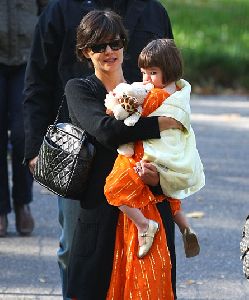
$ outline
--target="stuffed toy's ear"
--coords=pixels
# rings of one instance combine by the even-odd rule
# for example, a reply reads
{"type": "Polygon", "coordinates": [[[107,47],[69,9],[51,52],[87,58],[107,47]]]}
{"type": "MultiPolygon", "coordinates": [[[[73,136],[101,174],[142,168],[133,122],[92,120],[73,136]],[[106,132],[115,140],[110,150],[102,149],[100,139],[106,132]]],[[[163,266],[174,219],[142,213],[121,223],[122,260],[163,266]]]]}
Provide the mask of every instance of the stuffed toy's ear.
{"type": "Polygon", "coordinates": [[[117,98],[115,96],[113,92],[109,92],[106,96],[105,100],[104,101],[105,107],[110,110],[113,111],[114,107],[119,104],[119,102],[117,98]]]}

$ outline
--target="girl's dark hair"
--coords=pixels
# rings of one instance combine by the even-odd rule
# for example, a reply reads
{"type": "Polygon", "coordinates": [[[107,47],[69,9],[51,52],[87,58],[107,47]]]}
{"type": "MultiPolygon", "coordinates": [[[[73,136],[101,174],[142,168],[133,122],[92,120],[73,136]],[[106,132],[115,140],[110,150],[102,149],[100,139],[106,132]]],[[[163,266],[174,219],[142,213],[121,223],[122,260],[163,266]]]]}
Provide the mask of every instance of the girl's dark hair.
{"type": "Polygon", "coordinates": [[[124,50],[127,46],[128,38],[127,32],[123,24],[120,16],[114,12],[110,10],[93,10],[86,14],[83,18],[80,23],[77,29],[76,54],[80,61],[86,60],[83,51],[92,45],[97,44],[104,43],[109,40],[119,37],[124,40],[124,50]]]}
{"type": "Polygon", "coordinates": [[[181,79],[183,74],[183,63],[181,54],[179,50],[176,46],[174,40],[170,39],[157,39],[150,42],[142,51],[139,56],[138,60],[138,64],[139,68],[145,68],[156,67],[160,68],[163,74],[163,83],[166,84],[181,79]]]}

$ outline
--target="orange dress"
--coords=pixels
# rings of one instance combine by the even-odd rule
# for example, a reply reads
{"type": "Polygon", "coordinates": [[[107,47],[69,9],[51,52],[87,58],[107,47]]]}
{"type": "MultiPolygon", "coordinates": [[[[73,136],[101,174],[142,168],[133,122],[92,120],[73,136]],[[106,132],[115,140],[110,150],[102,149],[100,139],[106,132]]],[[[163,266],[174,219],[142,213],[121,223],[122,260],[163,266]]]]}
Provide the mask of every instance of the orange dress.
{"type": "MultiPolygon", "coordinates": [[[[129,158],[122,155],[118,155],[113,168],[106,180],[105,191],[106,198],[110,204],[115,206],[126,205],[133,207],[140,208],[141,212],[149,219],[153,219],[159,223],[160,229],[158,233],[155,237],[153,245],[149,253],[142,259],[138,259],[137,255],[138,247],[137,229],[131,220],[122,213],[120,213],[116,231],[116,237],[112,275],[108,293],[106,300],[126,300],[130,299],[137,300],[169,300],[174,299],[171,282],[171,267],[170,254],[167,245],[167,239],[161,217],[155,204],[164,200],[166,196],[162,195],[157,196],[153,195],[148,186],[144,184],[133,168],[137,162],[143,158],[143,146],[142,141],[135,142],[133,157],[129,158]]],[[[153,89],[144,101],[143,110],[143,116],[147,116],[157,108],[170,95],[162,89],[153,89]]],[[[179,210],[180,200],[170,201],[172,211],[179,210]]]]}

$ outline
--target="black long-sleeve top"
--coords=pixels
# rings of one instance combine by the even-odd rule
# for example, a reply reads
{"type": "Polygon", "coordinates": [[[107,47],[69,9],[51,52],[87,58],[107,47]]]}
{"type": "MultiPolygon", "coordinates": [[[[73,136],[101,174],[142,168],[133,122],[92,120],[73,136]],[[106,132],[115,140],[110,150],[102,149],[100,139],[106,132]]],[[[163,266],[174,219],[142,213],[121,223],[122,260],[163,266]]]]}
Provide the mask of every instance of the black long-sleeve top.
{"type": "Polygon", "coordinates": [[[126,126],[123,121],[119,121],[114,118],[107,115],[104,101],[107,92],[104,86],[96,76],[92,74],[87,80],[81,79],[73,79],[68,82],[65,88],[65,92],[66,96],[71,120],[73,124],[85,130],[96,139],[95,143],[96,149],[96,154],[89,178],[88,183],[88,187],[84,196],[81,202],[82,207],[87,208],[98,206],[101,202],[106,201],[104,194],[104,189],[105,179],[112,169],[117,153],[117,147],[122,144],[139,140],[145,140],[151,138],[160,138],[160,134],[157,117],[145,118],[141,118],[135,126],[131,127],[126,126]]]}
{"type": "MultiPolygon", "coordinates": [[[[39,149],[48,126],[53,123],[59,106],[61,102],[65,84],[69,79],[77,77],[85,77],[93,73],[93,70],[88,67],[88,64],[77,61],[75,53],[76,37],[76,29],[82,18],[86,13],[93,9],[110,7],[120,13],[123,18],[126,29],[129,31],[129,42],[124,61],[123,68],[125,79],[131,82],[141,80],[141,74],[137,64],[138,56],[144,46],[153,39],[166,37],[173,38],[170,20],[168,16],[167,12],[160,2],[154,0],[104,1],[97,0],[93,1],[71,0],[55,0],[49,2],[42,14],[35,29],[32,47],[27,67],[26,74],[24,94],[25,98],[24,103],[25,139],[25,159],[29,160],[37,156],[39,149]]],[[[68,122],[68,112],[65,104],[59,121],[68,122]]]]}

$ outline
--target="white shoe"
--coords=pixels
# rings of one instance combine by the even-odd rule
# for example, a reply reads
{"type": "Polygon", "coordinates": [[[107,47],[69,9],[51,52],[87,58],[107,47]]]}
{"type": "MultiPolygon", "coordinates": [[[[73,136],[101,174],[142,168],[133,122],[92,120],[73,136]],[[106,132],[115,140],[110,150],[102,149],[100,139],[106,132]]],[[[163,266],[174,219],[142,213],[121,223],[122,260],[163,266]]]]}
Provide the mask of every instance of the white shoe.
{"type": "Polygon", "coordinates": [[[159,223],[156,222],[152,220],[149,220],[149,223],[147,231],[143,233],[140,233],[139,236],[144,238],[144,242],[142,246],[139,246],[138,255],[137,253],[138,258],[142,258],[148,253],[152,246],[155,235],[158,232],[159,228],[159,223]]]}

